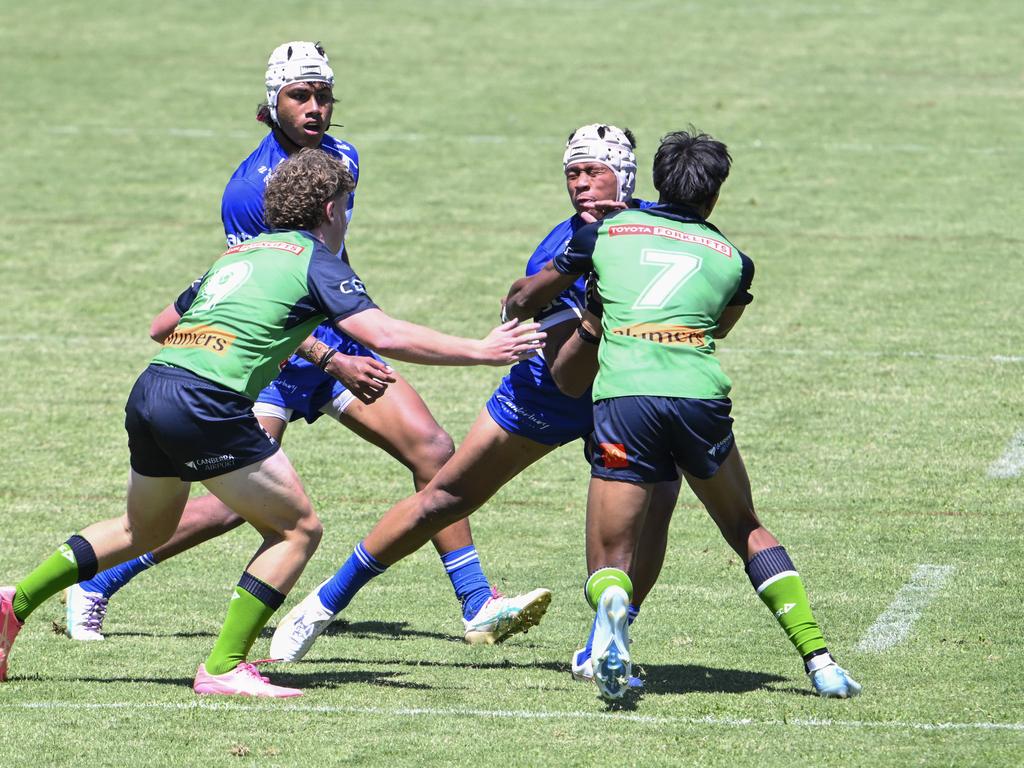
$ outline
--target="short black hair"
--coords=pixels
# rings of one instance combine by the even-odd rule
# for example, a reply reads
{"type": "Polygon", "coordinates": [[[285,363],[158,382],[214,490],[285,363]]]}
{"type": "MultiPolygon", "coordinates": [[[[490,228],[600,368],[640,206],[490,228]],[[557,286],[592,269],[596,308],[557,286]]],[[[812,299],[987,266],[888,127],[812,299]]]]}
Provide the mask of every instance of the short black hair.
{"type": "Polygon", "coordinates": [[[712,203],[729,174],[731,159],[725,144],[704,133],[700,133],[691,126],[689,131],[678,131],[670,133],[663,137],[654,158],[653,169],[653,182],[660,195],[660,202],[680,204],[700,208],[706,207],[712,203]]]}

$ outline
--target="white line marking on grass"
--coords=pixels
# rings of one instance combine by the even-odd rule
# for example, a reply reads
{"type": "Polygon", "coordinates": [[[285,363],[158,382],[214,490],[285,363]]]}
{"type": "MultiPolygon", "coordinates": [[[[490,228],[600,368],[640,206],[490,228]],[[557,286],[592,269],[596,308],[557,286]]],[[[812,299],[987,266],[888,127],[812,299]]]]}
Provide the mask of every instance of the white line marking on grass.
{"type": "MultiPolygon", "coordinates": [[[[157,128],[129,126],[91,125],[49,125],[45,130],[51,134],[70,135],[89,133],[126,137],[151,136],[208,140],[222,140],[228,138],[253,138],[259,135],[254,131],[228,130],[198,127],[179,127],[157,128]]],[[[464,141],[474,144],[526,144],[552,146],[551,136],[515,134],[431,134],[419,132],[357,132],[351,136],[353,142],[391,142],[412,143],[435,142],[442,140],[464,141]]],[[[864,143],[810,142],[806,146],[834,153],[878,153],[883,152],[910,154],[949,152],[949,148],[943,145],[864,143]]],[[[980,155],[1018,154],[1021,150],[1015,145],[987,147],[958,147],[957,151],[980,155]]],[[[736,142],[736,147],[743,146],[759,150],[793,150],[793,144],[754,139],[746,143],[736,142]]]]}
{"type": "Polygon", "coordinates": [[[953,566],[923,564],[918,564],[909,581],[901,587],[890,604],[871,626],[855,648],[860,651],[881,653],[906,640],[922,611],[942,589],[954,571],[953,566]]]}
{"type": "Polygon", "coordinates": [[[988,477],[996,479],[1007,479],[1019,476],[1024,469],[1024,429],[1014,435],[1002,456],[991,465],[988,470],[988,477]]]}
{"type": "Polygon", "coordinates": [[[233,712],[290,712],[391,717],[456,717],[494,719],[622,721],[655,725],[704,725],[730,727],[789,727],[916,730],[929,731],[962,730],[1000,730],[1024,732],[1024,723],[972,722],[948,722],[932,723],[908,721],[869,721],[811,718],[763,719],[708,716],[688,717],[642,715],[623,712],[519,710],[493,710],[446,708],[394,708],[321,705],[278,705],[270,702],[266,706],[198,700],[190,703],[172,702],[148,702],[76,703],[59,701],[0,704],[0,710],[89,711],[140,709],[183,711],[207,710],[233,712]]]}

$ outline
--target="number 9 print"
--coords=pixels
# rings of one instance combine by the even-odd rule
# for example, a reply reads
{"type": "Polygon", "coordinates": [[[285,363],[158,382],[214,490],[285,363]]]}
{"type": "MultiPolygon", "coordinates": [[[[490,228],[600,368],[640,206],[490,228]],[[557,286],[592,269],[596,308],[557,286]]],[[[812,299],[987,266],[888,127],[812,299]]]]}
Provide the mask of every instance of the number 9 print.
{"type": "Polygon", "coordinates": [[[225,266],[210,274],[202,285],[192,308],[199,311],[212,309],[219,303],[243,285],[252,274],[252,264],[248,261],[241,261],[225,266]]]}

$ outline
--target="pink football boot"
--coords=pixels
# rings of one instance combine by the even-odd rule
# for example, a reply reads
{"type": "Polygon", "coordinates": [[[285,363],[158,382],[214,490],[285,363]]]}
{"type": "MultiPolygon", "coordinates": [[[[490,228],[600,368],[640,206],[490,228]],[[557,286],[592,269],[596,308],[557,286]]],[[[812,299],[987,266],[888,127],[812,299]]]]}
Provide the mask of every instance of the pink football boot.
{"type": "Polygon", "coordinates": [[[7,680],[7,669],[11,648],[16,637],[23,625],[15,616],[13,606],[13,600],[16,591],[15,587],[0,587],[0,682],[7,680]]]}
{"type": "Polygon", "coordinates": [[[207,673],[204,663],[199,665],[193,688],[196,693],[202,695],[233,695],[282,698],[302,695],[302,690],[272,685],[268,678],[261,676],[254,664],[244,662],[232,670],[219,676],[207,673]]]}

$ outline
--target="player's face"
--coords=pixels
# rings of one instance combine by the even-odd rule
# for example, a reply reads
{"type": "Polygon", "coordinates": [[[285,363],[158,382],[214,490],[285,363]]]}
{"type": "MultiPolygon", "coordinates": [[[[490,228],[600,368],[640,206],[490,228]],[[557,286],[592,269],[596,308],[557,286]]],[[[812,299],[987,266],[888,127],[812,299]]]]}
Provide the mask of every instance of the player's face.
{"type": "Polygon", "coordinates": [[[571,201],[578,214],[582,212],[585,204],[598,201],[617,200],[618,183],[615,173],[606,165],[596,162],[581,162],[572,164],[565,169],[567,190],[571,201]]]}
{"type": "Polygon", "coordinates": [[[324,82],[299,82],[287,85],[279,92],[277,107],[278,123],[286,138],[298,147],[318,148],[329,125],[333,109],[334,100],[331,86],[324,82]]]}

